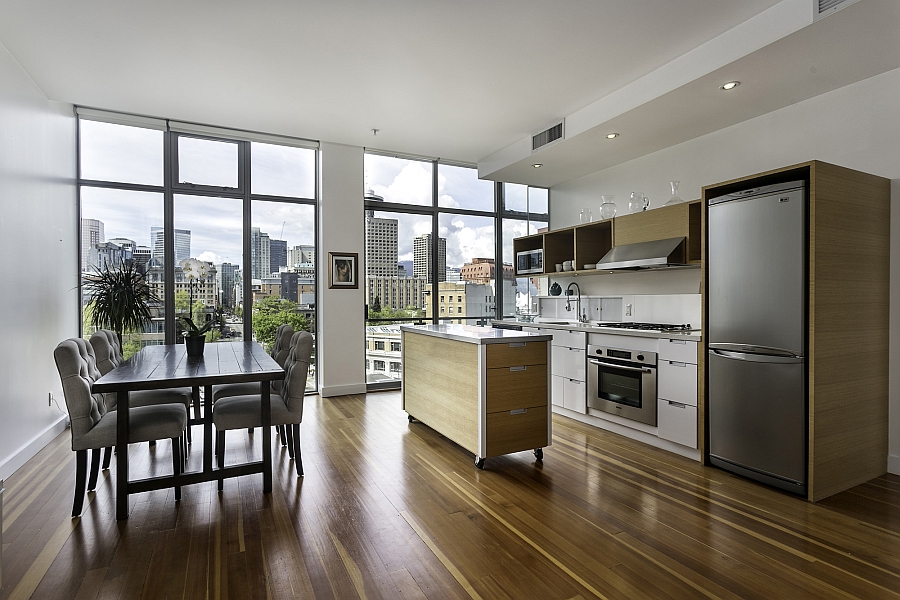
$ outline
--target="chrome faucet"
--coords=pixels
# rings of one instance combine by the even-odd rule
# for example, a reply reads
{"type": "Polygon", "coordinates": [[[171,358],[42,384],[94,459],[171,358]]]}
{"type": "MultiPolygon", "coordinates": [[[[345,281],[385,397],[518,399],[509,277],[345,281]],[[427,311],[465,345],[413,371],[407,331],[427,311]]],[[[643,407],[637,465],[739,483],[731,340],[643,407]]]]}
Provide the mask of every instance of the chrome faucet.
{"type": "Polygon", "coordinates": [[[573,285],[577,293],[576,300],[576,313],[578,322],[588,322],[587,316],[581,314],[581,294],[579,285],[575,282],[568,283],[566,290],[566,310],[571,311],[571,298],[570,291],[573,285]]]}

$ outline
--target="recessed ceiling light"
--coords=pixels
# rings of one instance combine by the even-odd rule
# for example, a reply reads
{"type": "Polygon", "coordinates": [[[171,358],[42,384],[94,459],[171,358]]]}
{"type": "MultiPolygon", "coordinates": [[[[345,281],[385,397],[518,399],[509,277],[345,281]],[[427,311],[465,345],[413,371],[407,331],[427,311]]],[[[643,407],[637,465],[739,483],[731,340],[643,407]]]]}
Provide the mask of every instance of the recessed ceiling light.
{"type": "Polygon", "coordinates": [[[532,165],[534,169],[535,168],[541,168],[543,165],[540,163],[536,163],[532,165]]]}
{"type": "Polygon", "coordinates": [[[619,136],[619,134],[617,133],[610,133],[606,135],[607,139],[613,139],[619,136]]]}
{"type": "Polygon", "coordinates": [[[740,85],[740,81],[732,81],[726,83],[722,85],[720,89],[725,90],[730,90],[740,85]]]}

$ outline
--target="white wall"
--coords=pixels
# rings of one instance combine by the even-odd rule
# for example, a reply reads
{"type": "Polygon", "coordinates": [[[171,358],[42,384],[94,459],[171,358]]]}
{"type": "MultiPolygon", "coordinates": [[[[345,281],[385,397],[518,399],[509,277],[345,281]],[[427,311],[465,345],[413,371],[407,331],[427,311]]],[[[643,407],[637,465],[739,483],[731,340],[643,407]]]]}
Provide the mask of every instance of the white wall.
{"type": "Polygon", "coordinates": [[[898,69],[666,149],[552,188],[553,229],[577,223],[580,208],[586,206],[598,213],[601,194],[616,194],[620,214],[626,212],[628,193],[641,190],[651,198],[651,208],[661,206],[669,197],[668,180],[681,180],[680,196],[686,200],[699,199],[702,186],[814,159],[836,164],[892,179],[892,191],[891,298],[890,417],[889,471],[900,474],[900,294],[900,169],[900,73],[898,69]]]}
{"type": "Polygon", "coordinates": [[[48,393],[53,392],[64,411],[65,405],[52,353],[59,341],[78,334],[76,172],[76,125],[71,105],[49,102],[4,47],[0,44],[0,258],[0,280],[4,283],[0,301],[4,342],[0,348],[0,479],[6,478],[65,428],[65,418],[57,408],[48,406],[48,393]]]}
{"type": "Polygon", "coordinates": [[[317,264],[321,265],[318,310],[318,352],[317,363],[320,375],[319,384],[322,397],[366,392],[365,363],[365,321],[364,316],[365,294],[363,262],[358,263],[360,281],[359,289],[328,289],[328,252],[357,253],[360,261],[364,260],[364,219],[363,200],[364,178],[364,153],[362,148],[330,143],[322,143],[320,157],[319,255],[317,264]]]}

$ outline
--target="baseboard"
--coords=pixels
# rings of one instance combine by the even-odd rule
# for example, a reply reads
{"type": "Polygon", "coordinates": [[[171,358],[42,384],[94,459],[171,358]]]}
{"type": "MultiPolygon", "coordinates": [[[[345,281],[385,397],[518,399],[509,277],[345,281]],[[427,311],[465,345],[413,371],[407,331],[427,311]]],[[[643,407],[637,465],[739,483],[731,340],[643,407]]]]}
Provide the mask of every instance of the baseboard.
{"type": "Polygon", "coordinates": [[[893,474],[900,475],[900,455],[894,455],[888,454],[888,464],[887,468],[888,472],[893,474]]]}
{"type": "Polygon", "coordinates": [[[331,397],[355,394],[365,394],[367,390],[365,382],[360,384],[356,384],[332,386],[323,386],[320,390],[320,397],[331,397]]]}
{"type": "Polygon", "coordinates": [[[21,447],[0,464],[0,480],[7,479],[30,459],[66,429],[68,422],[68,415],[59,415],[58,419],[53,423],[47,427],[30,441],[21,447]]]}

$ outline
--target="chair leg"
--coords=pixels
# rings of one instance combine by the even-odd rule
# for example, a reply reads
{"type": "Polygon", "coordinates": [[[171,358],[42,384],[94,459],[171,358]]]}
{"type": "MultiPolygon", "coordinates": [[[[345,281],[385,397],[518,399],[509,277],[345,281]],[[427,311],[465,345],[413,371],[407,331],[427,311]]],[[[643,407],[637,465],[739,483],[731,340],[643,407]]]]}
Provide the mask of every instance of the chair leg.
{"type": "Polygon", "coordinates": [[[87,450],[76,451],[76,475],[75,490],[72,517],[79,517],[82,511],[84,498],[86,490],[85,490],[87,471],[87,450]]]}
{"type": "Polygon", "coordinates": [[[252,428],[248,428],[248,433],[249,435],[253,435],[255,431],[255,428],[251,427],[252,428]]]}
{"type": "MultiPolygon", "coordinates": [[[[182,437],[172,438],[172,450],[173,472],[174,475],[182,474],[183,470],[181,451],[182,437]]],[[[175,487],[175,501],[181,501],[181,486],[177,485],[175,487]]]]}
{"type": "Polygon", "coordinates": [[[192,429],[190,424],[188,424],[186,428],[186,443],[191,444],[192,442],[192,429]]]}
{"type": "Polygon", "coordinates": [[[302,476],[304,475],[301,456],[300,431],[300,423],[287,426],[292,428],[292,434],[294,446],[294,455],[296,471],[298,476],[302,476]]]}
{"type": "Polygon", "coordinates": [[[150,440],[148,443],[149,447],[153,448],[156,444],[156,440],[150,440]]]}
{"type": "Polygon", "coordinates": [[[284,429],[286,432],[287,444],[289,456],[292,460],[294,457],[294,449],[293,430],[291,425],[285,425],[284,429]]]}
{"type": "MultiPolygon", "coordinates": [[[[217,467],[220,469],[224,467],[225,439],[225,430],[219,431],[217,429],[216,436],[216,445],[217,467]]],[[[223,491],[224,482],[224,478],[220,477],[218,480],[218,491],[223,491]]]]}
{"type": "Polygon", "coordinates": [[[110,466],[112,456],[114,447],[107,447],[105,450],[102,468],[104,470],[108,470],[110,466]]]}
{"type": "Polygon", "coordinates": [[[285,426],[281,425],[277,427],[280,438],[282,447],[287,445],[286,433],[285,426]]]}
{"type": "Polygon", "coordinates": [[[101,460],[101,456],[103,449],[97,449],[91,450],[91,468],[87,486],[87,490],[91,491],[95,490],[98,478],[101,460]]]}

